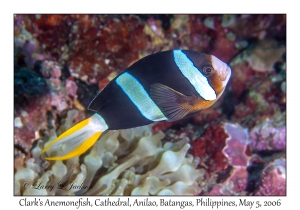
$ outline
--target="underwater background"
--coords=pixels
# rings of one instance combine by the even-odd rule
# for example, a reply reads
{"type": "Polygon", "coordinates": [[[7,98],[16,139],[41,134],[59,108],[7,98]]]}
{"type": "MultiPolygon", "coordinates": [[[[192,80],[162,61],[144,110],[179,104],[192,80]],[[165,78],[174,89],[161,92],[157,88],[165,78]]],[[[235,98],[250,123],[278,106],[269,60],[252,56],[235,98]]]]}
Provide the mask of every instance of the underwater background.
{"type": "Polygon", "coordinates": [[[15,195],[286,195],[286,15],[282,14],[228,15],[215,14],[207,15],[200,14],[186,15],[181,14],[153,15],[70,15],[35,15],[15,14],[14,19],[14,151],[15,195]],[[117,131],[110,131],[104,136],[100,138],[93,148],[81,156],[65,161],[45,161],[39,153],[46,143],[76,123],[91,115],[86,109],[92,99],[117,75],[136,61],[150,54],[173,49],[193,50],[214,55],[229,65],[232,70],[232,76],[222,97],[211,107],[191,117],[176,122],[160,122],[139,128],[117,131]],[[79,183],[80,187],[69,190],[55,189],[46,186],[70,187],[72,183],[79,183]],[[135,154],[143,157],[135,161],[135,154]],[[31,183],[24,189],[24,183],[31,183]]]}

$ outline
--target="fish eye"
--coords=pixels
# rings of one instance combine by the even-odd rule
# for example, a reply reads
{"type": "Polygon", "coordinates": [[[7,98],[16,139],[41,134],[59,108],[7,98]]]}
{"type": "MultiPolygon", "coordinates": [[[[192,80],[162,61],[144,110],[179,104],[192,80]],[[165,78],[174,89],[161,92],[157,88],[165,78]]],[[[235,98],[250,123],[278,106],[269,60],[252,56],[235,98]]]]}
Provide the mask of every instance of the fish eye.
{"type": "Polygon", "coordinates": [[[206,73],[210,73],[211,72],[211,68],[210,67],[206,67],[205,69],[206,73]]]}
{"type": "Polygon", "coordinates": [[[212,74],[214,70],[213,67],[209,66],[205,66],[203,69],[203,73],[207,75],[211,75],[212,74]]]}

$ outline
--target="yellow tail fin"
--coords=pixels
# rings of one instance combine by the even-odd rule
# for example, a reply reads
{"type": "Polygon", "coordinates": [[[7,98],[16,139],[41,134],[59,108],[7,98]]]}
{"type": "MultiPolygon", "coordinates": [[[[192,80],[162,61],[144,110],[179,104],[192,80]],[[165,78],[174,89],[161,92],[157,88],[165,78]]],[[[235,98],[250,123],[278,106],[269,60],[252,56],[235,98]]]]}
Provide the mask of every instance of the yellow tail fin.
{"type": "Polygon", "coordinates": [[[53,151],[57,151],[58,156],[44,158],[50,160],[63,160],[71,158],[80,155],[89,149],[98,139],[103,132],[108,128],[103,118],[99,114],[95,114],[92,116],[82,121],[69,129],[62,134],[57,138],[48,144],[41,152],[41,154],[51,149],[53,151]]]}

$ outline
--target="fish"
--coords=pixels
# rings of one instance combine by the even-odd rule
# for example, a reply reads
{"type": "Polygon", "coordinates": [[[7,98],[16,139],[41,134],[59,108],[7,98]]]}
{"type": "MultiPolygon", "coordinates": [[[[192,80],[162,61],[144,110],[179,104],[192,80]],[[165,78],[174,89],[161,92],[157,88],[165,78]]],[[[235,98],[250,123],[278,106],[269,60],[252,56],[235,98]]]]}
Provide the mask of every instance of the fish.
{"type": "Polygon", "coordinates": [[[225,63],[213,55],[203,53],[190,50],[185,50],[175,49],[161,52],[146,56],[130,66],[122,72],[107,85],[89,104],[88,109],[95,112],[92,116],[82,121],[75,125],[45,146],[41,153],[51,150],[56,152],[58,155],[51,157],[46,157],[47,160],[65,160],[82,154],[88,150],[99,138],[105,130],[115,130],[126,129],[146,125],[164,120],[169,121],[176,121],[190,116],[212,106],[220,97],[224,91],[231,76],[231,68],[225,63]]]}

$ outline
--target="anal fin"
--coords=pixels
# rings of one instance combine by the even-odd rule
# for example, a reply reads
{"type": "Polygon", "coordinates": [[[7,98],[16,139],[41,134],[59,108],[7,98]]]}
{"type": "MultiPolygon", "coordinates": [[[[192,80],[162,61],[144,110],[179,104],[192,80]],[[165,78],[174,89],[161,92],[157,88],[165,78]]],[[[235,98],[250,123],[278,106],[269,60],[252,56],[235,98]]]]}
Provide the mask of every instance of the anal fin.
{"type": "Polygon", "coordinates": [[[191,97],[174,90],[171,88],[165,85],[159,83],[155,83],[150,86],[150,95],[151,97],[161,110],[168,119],[168,121],[173,121],[178,120],[183,118],[191,111],[192,107],[193,106],[188,103],[191,99],[191,97]]]}

